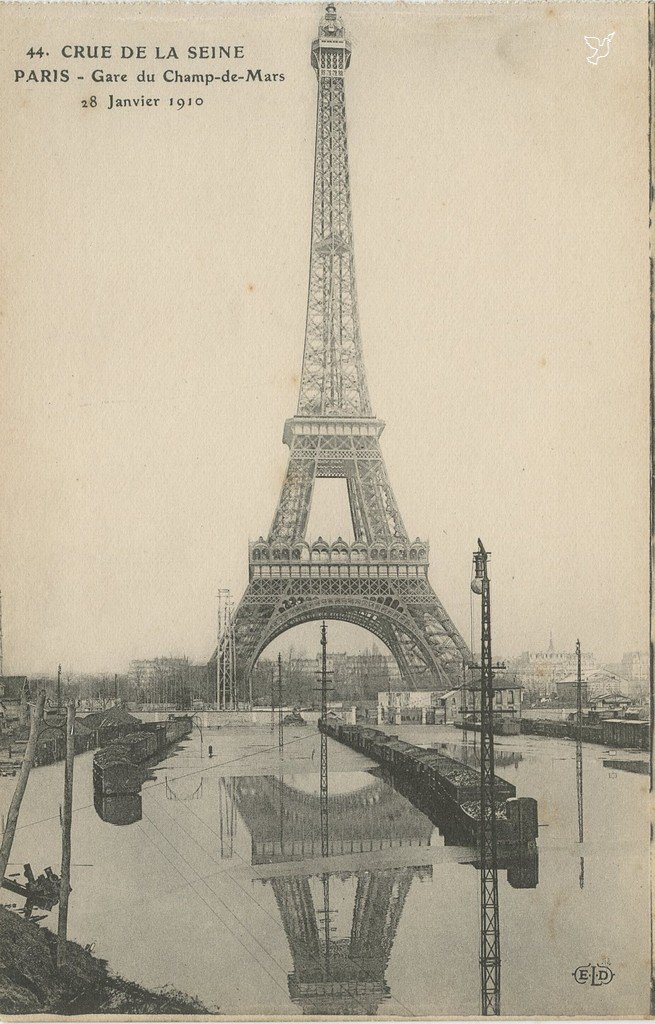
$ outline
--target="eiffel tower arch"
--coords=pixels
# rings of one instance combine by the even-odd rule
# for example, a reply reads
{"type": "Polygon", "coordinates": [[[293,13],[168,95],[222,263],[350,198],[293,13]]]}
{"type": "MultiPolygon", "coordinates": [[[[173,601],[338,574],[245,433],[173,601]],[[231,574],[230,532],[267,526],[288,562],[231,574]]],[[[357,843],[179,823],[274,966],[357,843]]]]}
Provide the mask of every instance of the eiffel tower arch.
{"type": "Polygon", "coordinates": [[[379,441],[385,424],[373,415],[363,359],[356,289],[345,105],[344,76],[351,59],[351,46],[334,6],[329,4],[319,24],[318,37],[312,45],[311,61],[318,78],[318,93],[309,287],[303,362],[297,412],[284,426],[283,440],[290,450],[288,467],[270,531],[249,546],[249,582],[235,616],[238,692],[244,696],[253,667],[262,650],[280,634],[299,624],[323,618],[348,621],[371,631],[388,647],[396,659],[404,682],[412,688],[435,679],[448,683],[471,656],[466,644],[428,581],[429,545],[408,535],[388,477],[379,441]],[[354,542],[318,540],[310,544],[305,536],[316,478],[346,479],[354,542]]]}

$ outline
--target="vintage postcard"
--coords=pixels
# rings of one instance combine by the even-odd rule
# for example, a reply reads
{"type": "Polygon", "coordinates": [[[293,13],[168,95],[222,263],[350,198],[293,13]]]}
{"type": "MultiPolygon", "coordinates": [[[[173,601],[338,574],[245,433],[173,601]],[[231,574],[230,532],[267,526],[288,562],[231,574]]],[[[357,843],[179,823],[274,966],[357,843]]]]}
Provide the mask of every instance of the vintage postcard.
{"type": "Polygon", "coordinates": [[[650,262],[654,7],[646,3],[6,3],[0,4],[2,513],[0,563],[0,1018],[256,1019],[645,1018],[651,1010],[650,815],[650,262]]]}

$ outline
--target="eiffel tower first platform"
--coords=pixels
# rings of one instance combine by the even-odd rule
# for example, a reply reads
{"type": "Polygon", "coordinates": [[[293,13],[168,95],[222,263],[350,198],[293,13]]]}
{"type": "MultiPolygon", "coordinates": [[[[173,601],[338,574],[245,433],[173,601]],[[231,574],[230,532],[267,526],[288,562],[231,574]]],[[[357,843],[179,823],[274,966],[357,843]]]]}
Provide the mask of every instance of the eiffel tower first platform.
{"type": "Polygon", "coordinates": [[[389,648],[397,661],[404,683],[410,687],[452,682],[472,655],[428,581],[429,553],[427,541],[410,540],[389,481],[379,442],[385,424],[373,415],[363,359],[356,289],[345,105],[344,74],[350,63],[351,46],[334,6],[329,5],[319,24],[318,37],[312,44],[311,61],[318,77],[318,93],[309,289],[303,362],[297,413],[285,423],[283,439],[290,449],[288,468],[269,535],[249,544],[249,583],[234,617],[237,694],[245,696],[254,664],[262,650],[278,635],[299,624],[323,618],[349,621],[371,631],[389,648]],[[309,544],[306,533],[314,482],[319,477],[346,478],[355,542],[317,540],[309,544]]]}

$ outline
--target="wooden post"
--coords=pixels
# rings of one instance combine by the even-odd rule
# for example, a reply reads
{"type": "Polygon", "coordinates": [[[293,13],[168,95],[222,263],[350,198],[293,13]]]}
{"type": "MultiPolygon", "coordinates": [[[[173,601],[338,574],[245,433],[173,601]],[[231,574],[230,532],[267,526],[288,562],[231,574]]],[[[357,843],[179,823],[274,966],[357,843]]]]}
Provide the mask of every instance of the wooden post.
{"type": "Polygon", "coordinates": [[[39,730],[42,721],[46,695],[45,686],[41,685],[38,691],[36,703],[31,709],[31,719],[30,732],[14,794],[8,811],[6,825],[0,847],[0,880],[4,879],[11,852],[21,804],[26,789],[30,771],[34,762],[37,746],[39,730]]]}
{"type": "Polygon", "coordinates": [[[70,883],[72,808],[73,796],[73,786],[75,723],[75,706],[72,700],[67,707],[66,734],[66,752],[62,833],[62,858],[60,880],[60,894],[58,914],[57,955],[57,966],[60,968],[65,965],[67,957],[67,924],[70,883]]]}

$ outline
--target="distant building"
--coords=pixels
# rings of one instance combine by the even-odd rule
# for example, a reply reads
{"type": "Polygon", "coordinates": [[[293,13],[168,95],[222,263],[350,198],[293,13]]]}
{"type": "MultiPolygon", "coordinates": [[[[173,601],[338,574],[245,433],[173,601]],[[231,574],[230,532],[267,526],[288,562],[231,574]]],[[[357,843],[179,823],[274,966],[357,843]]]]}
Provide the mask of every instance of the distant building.
{"type": "MultiPolygon", "coordinates": [[[[518,680],[499,673],[494,675],[493,682],[493,690],[494,694],[493,711],[495,717],[520,720],[524,688],[518,680]]],[[[465,717],[479,720],[480,714],[480,687],[479,683],[457,688],[456,692],[459,697],[459,708],[455,716],[446,718],[445,721],[462,721],[465,717]]],[[[455,708],[451,701],[451,711],[455,708]]]]}
{"type": "MultiPolygon", "coordinates": [[[[582,701],[584,705],[593,705],[603,695],[609,693],[617,697],[625,696],[628,704],[627,693],[631,688],[631,684],[619,675],[604,668],[600,668],[583,674],[581,679],[582,701]]],[[[577,671],[556,682],[557,701],[563,706],[574,707],[577,703],[577,671]]]]}
{"type": "Polygon", "coordinates": [[[26,724],[28,719],[27,708],[27,703],[29,695],[29,684],[26,676],[0,676],[0,731],[5,732],[13,729],[20,724],[26,724]]]}
{"type": "Polygon", "coordinates": [[[400,724],[402,722],[419,722],[423,724],[433,724],[441,715],[440,699],[442,694],[436,691],[420,690],[399,690],[378,691],[378,723],[400,724]]]}
{"type": "MultiPolygon", "coordinates": [[[[577,704],[577,674],[557,681],[556,684],[556,691],[558,700],[564,704],[573,706],[577,704]]],[[[587,705],[589,696],[589,680],[583,677],[581,680],[581,697],[583,705],[587,705]]]]}
{"type": "Polygon", "coordinates": [[[620,670],[620,674],[627,680],[634,682],[647,682],[649,678],[649,658],[646,652],[636,651],[623,653],[620,670]]]}
{"type": "MultiPolygon", "coordinates": [[[[461,722],[466,717],[480,720],[480,691],[479,684],[458,687],[446,692],[440,691],[383,691],[378,694],[378,723],[400,724],[405,721],[425,724],[461,722]]],[[[523,687],[514,679],[510,680],[499,675],[494,678],[494,714],[499,717],[520,719],[523,687]]]]}
{"type": "Polygon", "coordinates": [[[128,672],[128,683],[129,699],[137,703],[189,706],[191,702],[190,667],[188,658],[175,658],[170,657],[148,660],[133,660],[130,664],[128,672]]]}
{"type": "MultiPolygon", "coordinates": [[[[543,696],[555,692],[557,682],[566,679],[577,672],[577,656],[575,650],[563,651],[556,651],[551,637],[548,650],[540,652],[526,652],[511,662],[511,667],[526,690],[543,696]]],[[[582,672],[586,674],[597,668],[593,653],[583,651],[581,659],[582,672]]]]}

